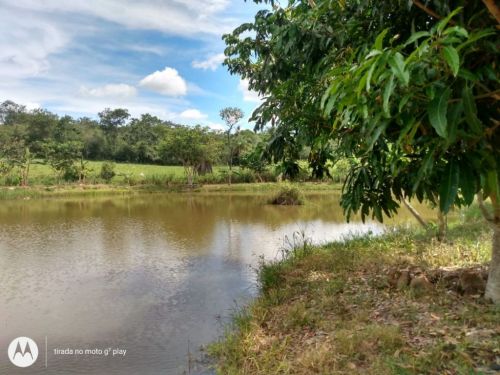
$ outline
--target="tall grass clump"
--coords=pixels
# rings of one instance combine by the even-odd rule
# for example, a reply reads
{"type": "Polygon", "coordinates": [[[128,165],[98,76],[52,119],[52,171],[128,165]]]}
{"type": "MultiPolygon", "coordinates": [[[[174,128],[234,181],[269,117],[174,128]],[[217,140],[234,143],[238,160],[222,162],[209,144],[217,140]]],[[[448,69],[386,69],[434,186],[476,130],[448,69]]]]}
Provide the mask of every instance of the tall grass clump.
{"type": "Polygon", "coordinates": [[[304,195],[298,187],[289,184],[285,184],[280,187],[277,193],[268,200],[268,204],[279,205],[300,205],[304,204],[304,195]]]}

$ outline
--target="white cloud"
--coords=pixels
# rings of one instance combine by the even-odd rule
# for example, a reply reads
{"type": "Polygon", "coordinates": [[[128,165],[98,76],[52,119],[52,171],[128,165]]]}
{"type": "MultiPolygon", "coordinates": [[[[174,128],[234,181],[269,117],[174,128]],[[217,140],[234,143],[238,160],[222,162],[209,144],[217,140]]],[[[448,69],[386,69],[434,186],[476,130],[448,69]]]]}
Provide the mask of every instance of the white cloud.
{"type": "Polygon", "coordinates": [[[214,71],[221,65],[225,58],[225,55],[222,53],[211,56],[203,61],[194,61],[193,60],[192,65],[194,68],[206,70],[210,69],[210,70],[214,71]]]}
{"type": "Polygon", "coordinates": [[[13,17],[3,10],[0,13],[0,23],[1,27],[0,40],[0,80],[12,80],[40,75],[48,70],[50,66],[48,58],[50,54],[57,52],[63,48],[69,40],[64,32],[53,25],[49,21],[35,15],[28,14],[22,17],[13,17]]]}
{"type": "Polygon", "coordinates": [[[224,125],[220,123],[209,122],[205,124],[207,126],[213,130],[220,131],[225,131],[227,130],[225,126],[224,125]]]}
{"type": "Polygon", "coordinates": [[[28,102],[24,103],[19,103],[22,104],[27,108],[25,109],[31,110],[40,109],[41,107],[42,106],[38,103],[34,102],[28,102]]]}
{"type": "Polygon", "coordinates": [[[104,97],[121,98],[128,98],[136,96],[137,91],[135,87],[125,84],[108,84],[103,86],[89,89],[83,85],[80,89],[80,93],[84,96],[100,98],[104,97]]]}
{"type": "Polygon", "coordinates": [[[206,119],[208,116],[197,109],[188,109],[180,113],[179,117],[183,119],[192,120],[199,120],[206,119]]]}
{"type": "Polygon", "coordinates": [[[255,91],[249,89],[249,83],[247,79],[240,79],[239,86],[238,84],[238,89],[243,95],[243,100],[249,102],[254,102],[259,103],[262,101],[262,97],[255,91]]]}
{"type": "Polygon", "coordinates": [[[140,81],[139,85],[143,87],[147,88],[153,91],[169,96],[183,96],[187,94],[187,84],[185,80],[179,75],[178,71],[170,67],[166,67],[163,71],[157,71],[147,76],[140,81]]]}
{"type": "Polygon", "coordinates": [[[2,3],[28,10],[49,12],[55,14],[81,14],[96,17],[125,26],[129,28],[155,30],[177,35],[212,34],[220,34],[232,30],[235,25],[234,19],[218,15],[230,5],[230,0],[205,0],[201,2],[197,0],[175,0],[171,1],[157,0],[87,0],[83,1],[39,0],[2,0],[2,3]]]}
{"type": "Polygon", "coordinates": [[[128,44],[130,45],[125,45],[121,48],[126,49],[134,52],[152,54],[156,55],[161,56],[166,54],[167,48],[153,45],[128,44]]]}

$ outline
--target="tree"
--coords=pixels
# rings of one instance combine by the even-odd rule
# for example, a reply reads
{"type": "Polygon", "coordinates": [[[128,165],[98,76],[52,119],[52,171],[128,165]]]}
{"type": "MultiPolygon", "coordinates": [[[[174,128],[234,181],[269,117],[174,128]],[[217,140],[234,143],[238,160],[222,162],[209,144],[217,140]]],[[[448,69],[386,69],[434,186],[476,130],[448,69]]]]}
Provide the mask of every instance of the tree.
{"type": "Polygon", "coordinates": [[[0,104],[0,124],[11,125],[24,122],[27,114],[27,110],[25,106],[16,103],[10,100],[6,100],[0,104]]]}
{"type": "MultiPolygon", "coordinates": [[[[225,63],[231,72],[249,80],[249,87],[266,98],[252,116],[259,129],[270,123],[276,130],[278,145],[292,135],[315,153],[333,140],[337,144],[333,155],[312,160],[313,164],[323,164],[332,157],[346,157],[353,161],[343,187],[341,204],[348,217],[359,210],[363,219],[370,214],[378,220],[396,213],[402,200],[414,198],[434,202],[445,215],[453,206],[471,205],[475,194],[491,200],[494,212],[484,212],[494,229],[492,255],[486,297],[500,304],[500,139],[498,128],[499,75],[495,68],[498,61],[498,22],[490,11],[493,2],[434,1],[423,4],[419,1],[398,0],[383,2],[373,0],[355,1],[290,1],[286,8],[271,0],[272,9],[258,12],[253,23],[245,23],[223,38],[227,45],[225,63]]],[[[271,142],[270,152],[279,155],[271,142]]]]}
{"type": "Polygon", "coordinates": [[[125,125],[130,116],[130,115],[127,109],[120,108],[114,109],[107,108],[98,113],[100,125],[106,135],[111,155],[115,153],[117,149],[117,144],[116,144],[118,132],[119,128],[125,125]]]}
{"type": "Polygon", "coordinates": [[[220,111],[220,115],[221,119],[225,122],[227,129],[226,133],[227,135],[228,157],[229,172],[228,181],[229,185],[231,185],[232,170],[233,158],[234,149],[231,141],[232,129],[236,126],[236,135],[238,132],[240,127],[236,124],[243,118],[244,114],[242,110],[238,108],[234,107],[226,107],[220,111]]]}
{"type": "Polygon", "coordinates": [[[183,126],[179,126],[172,129],[160,145],[160,154],[164,160],[175,160],[183,165],[187,179],[188,186],[192,187],[197,173],[198,166],[204,163],[212,163],[216,153],[217,146],[211,139],[209,129],[198,126],[194,127],[183,126]]]}
{"type": "Polygon", "coordinates": [[[29,173],[31,164],[33,159],[33,155],[30,150],[30,148],[23,139],[17,138],[13,138],[9,141],[0,145],[0,159],[2,159],[2,170],[4,174],[10,173],[13,169],[19,172],[19,178],[21,186],[27,186],[29,182],[29,173]]]}
{"type": "Polygon", "coordinates": [[[33,153],[37,156],[41,156],[43,153],[43,143],[49,140],[53,137],[54,131],[59,120],[57,115],[43,109],[36,109],[29,114],[26,119],[27,123],[26,143],[30,148],[33,153]]]}
{"type": "Polygon", "coordinates": [[[132,119],[129,125],[124,130],[123,138],[128,146],[127,161],[139,162],[140,163],[152,162],[153,163],[158,161],[157,139],[159,138],[158,127],[163,127],[162,121],[158,117],[148,114],[144,114],[138,119],[132,119]]]}
{"type": "Polygon", "coordinates": [[[67,181],[83,180],[85,176],[85,169],[86,167],[82,157],[83,145],[80,141],[68,141],[66,142],[49,142],[44,144],[45,160],[57,173],[59,177],[67,181]],[[79,165],[75,164],[80,161],[79,165]]]}

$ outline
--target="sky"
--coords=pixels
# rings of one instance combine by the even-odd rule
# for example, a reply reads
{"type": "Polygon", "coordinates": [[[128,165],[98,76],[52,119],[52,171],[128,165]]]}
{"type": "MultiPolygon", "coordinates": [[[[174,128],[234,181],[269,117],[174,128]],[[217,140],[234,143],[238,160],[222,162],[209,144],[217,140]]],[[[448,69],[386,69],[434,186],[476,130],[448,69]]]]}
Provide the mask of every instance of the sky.
{"type": "Polygon", "coordinates": [[[251,21],[259,7],[250,1],[237,0],[0,0],[0,101],[12,100],[29,108],[44,108],[60,115],[96,117],[104,108],[127,108],[135,118],[147,112],[163,119],[190,125],[199,124],[218,129],[224,128],[218,112],[226,106],[240,107],[246,115],[242,125],[251,129],[248,118],[259,102],[258,94],[248,90],[248,84],[237,76],[231,76],[222,64],[224,47],[221,37],[242,23],[251,21]]]}

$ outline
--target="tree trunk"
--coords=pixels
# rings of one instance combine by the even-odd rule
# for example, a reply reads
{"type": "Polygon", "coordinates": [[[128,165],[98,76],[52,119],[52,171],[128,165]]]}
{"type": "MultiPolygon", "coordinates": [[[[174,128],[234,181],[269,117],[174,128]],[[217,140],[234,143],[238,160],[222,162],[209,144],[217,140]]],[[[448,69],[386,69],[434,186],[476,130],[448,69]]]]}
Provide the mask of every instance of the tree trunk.
{"type": "Polygon", "coordinates": [[[494,301],[492,302],[500,306],[500,202],[497,201],[495,193],[490,196],[493,208],[493,212],[490,212],[487,208],[484,203],[482,192],[480,191],[477,195],[479,206],[484,217],[493,227],[492,253],[487,284],[485,294],[485,298],[494,301]]]}
{"type": "Polygon", "coordinates": [[[231,126],[228,131],[228,142],[229,156],[228,161],[229,167],[228,184],[231,185],[232,173],[232,156],[231,137],[230,139],[231,134],[232,126],[231,126]]]}
{"type": "Polygon", "coordinates": [[[439,241],[444,241],[446,237],[447,227],[447,216],[442,214],[444,213],[438,208],[438,232],[437,236],[439,241]]]}
{"type": "Polygon", "coordinates": [[[500,304],[500,223],[496,222],[493,227],[492,256],[490,264],[489,271],[488,279],[486,287],[485,296],[486,299],[490,299],[496,304],[500,304]]]}
{"type": "Polygon", "coordinates": [[[409,202],[406,198],[403,198],[402,201],[405,206],[409,211],[421,225],[424,229],[429,229],[429,228],[428,224],[418,212],[409,202]]]}
{"type": "Polygon", "coordinates": [[[495,0],[483,0],[484,5],[485,5],[492,16],[496,19],[497,23],[500,23],[500,8],[495,4],[495,0]]]}

